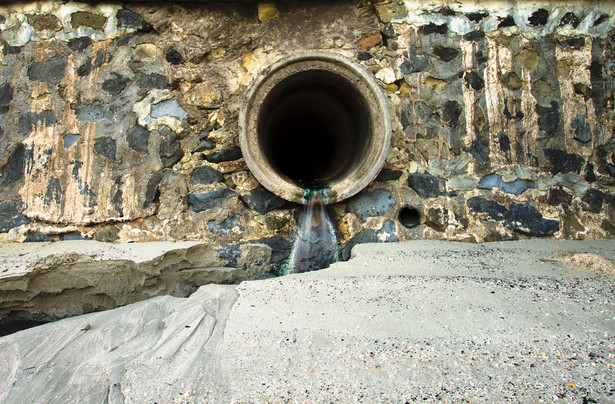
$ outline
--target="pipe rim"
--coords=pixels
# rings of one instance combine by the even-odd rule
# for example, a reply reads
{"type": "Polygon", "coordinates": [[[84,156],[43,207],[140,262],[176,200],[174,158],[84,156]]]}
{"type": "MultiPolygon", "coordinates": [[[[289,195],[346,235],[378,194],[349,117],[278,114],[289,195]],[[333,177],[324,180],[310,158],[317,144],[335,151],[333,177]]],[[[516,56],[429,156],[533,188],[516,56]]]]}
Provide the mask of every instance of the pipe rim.
{"type": "Polygon", "coordinates": [[[286,200],[303,204],[309,203],[303,199],[306,190],[282,177],[265,158],[258,142],[258,119],[266,96],[280,81],[298,72],[309,71],[310,69],[293,71],[293,67],[302,63],[319,62],[330,65],[333,73],[338,74],[335,69],[340,69],[355,79],[368,94],[357,88],[367,100],[370,116],[373,127],[372,138],[379,138],[379,142],[371,142],[365,161],[354,172],[327,188],[328,192],[327,204],[340,202],[358,193],[373,181],[383,166],[389,151],[391,139],[391,119],[387,101],[382,89],[368,71],[348,58],[339,54],[321,51],[311,51],[298,53],[278,60],[262,71],[248,89],[246,100],[241,108],[239,117],[240,135],[240,146],[248,168],[258,181],[268,190],[286,200]]]}

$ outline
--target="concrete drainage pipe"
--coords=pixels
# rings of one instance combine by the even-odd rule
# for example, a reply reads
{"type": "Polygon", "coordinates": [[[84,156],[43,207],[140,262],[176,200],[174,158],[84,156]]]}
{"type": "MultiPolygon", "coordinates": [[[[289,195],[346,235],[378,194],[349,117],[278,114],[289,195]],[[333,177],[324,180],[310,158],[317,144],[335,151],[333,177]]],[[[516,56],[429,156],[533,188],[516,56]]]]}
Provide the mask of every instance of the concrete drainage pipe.
{"type": "Polygon", "coordinates": [[[305,190],[326,188],[329,203],[339,202],[357,193],[373,180],[383,165],[389,149],[391,133],[390,115],[386,100],[378,85],[368,72],[345,57],[336,54],[321,52],[309,52],[291,56],[274,63],[259,76],[248,91],[247,100],[240,113],[240,143],[247,165],[256,178],[270,191],[287,200],[302,203],[305,190]]]}

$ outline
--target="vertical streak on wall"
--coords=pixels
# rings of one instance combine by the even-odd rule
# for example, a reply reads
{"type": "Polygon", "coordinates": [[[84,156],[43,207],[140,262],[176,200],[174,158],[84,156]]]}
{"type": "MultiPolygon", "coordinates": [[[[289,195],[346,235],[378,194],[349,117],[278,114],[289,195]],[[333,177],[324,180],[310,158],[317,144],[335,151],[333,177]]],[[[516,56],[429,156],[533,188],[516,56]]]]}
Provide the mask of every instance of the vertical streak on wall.
{"type": "Polygon", "coordinates": [[[494,134],[502,132],[503,128],[502,119],[502,114],[503,108],[500,91],[501,87],[499,79],[499,49],[496,41],[490,38],[486,38],[485,43],[487,51],[487,65],[485,71],[485,86],[487,110],[486,119],[489,125],[490,130],[489,141],[489,154],[491,157],[492,168],[497,169],[500,163],[497,151],[497,145],[494,144],[494,134]]]}
{"type": "MultiPolygon", "coordinates": [[[[476,96],[472,87],[464,84],[462,85],[464,104],[466,131],[466,135],[463,140],[463,145],[467,147],[472,145],[472,142],[476,140],[476,131],[474,125],[474,105],[476,101],[476,96]]],[[[474,42],[462,40],[460,42],[462,54],[462,72],[469,72],[473,71],[474,63],[474,42]]],[[[474,172],[475,161],[471,160],[469,164],[469,172],[474,172]]]]}

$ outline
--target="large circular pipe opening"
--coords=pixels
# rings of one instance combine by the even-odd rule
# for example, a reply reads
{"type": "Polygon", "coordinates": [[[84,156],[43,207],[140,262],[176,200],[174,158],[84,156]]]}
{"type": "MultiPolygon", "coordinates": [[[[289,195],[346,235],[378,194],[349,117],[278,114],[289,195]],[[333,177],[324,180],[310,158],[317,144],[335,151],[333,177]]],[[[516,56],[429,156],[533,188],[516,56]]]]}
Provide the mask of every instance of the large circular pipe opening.
{"type": "Polygon", "coordinates": [[[271,66],[255,82],[248,93],[248,99],[241,112],[240,122],[242,129],[240,138],[243,154],[250,169],[255,176],[266,188],[287,200],[304,203],[303,196],[307,189],[326,189],[329,195],[328,202],[333,203],[347,198],[357,193],[375,178],[383,164],[389,149],[390,137],[389,113],[383,94],[373,78],[359,66],[342,56],[320,52],[313,52],[284,59],[271,66]]]}

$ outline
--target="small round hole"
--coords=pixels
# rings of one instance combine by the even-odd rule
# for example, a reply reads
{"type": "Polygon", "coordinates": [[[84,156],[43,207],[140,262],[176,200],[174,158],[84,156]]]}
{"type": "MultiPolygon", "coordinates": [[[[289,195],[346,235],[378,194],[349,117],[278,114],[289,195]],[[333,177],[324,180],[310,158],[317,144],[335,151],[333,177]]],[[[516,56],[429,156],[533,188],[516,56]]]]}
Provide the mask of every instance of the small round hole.
{"type": "Polygon", "coordinates": [[[410,206],[404,206],[399,210],[398,219],[401,224],[407,228],[411,228],[415,227],[420,224],[420,215],[419,211],[415,208],[410,206]]]}

